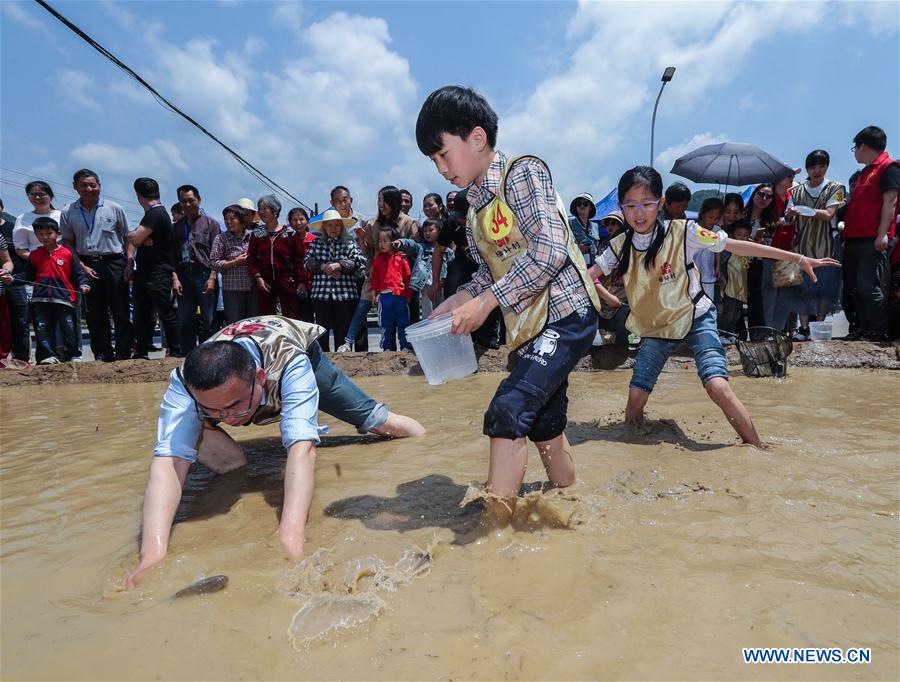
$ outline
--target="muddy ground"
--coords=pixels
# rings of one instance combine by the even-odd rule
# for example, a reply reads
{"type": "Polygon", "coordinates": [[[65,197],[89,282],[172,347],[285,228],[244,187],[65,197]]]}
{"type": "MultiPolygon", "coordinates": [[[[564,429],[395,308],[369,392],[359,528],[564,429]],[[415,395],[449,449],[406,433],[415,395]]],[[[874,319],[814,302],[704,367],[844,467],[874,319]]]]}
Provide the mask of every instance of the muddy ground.
{"type": "MultiPolygon", "coordinates": [[[[179,364],[181,360],[172,358],[155,360],[133,360],[110,363],[95,362],[73,363],[0,370],[0,386],[107,383],[112,384],[159,382],[166,381],[171,370],[179,364]]],[[[795,343],[787,366],[889,370],[900,370],[900,344],[891,345],[860,342],[831,341],[795,343]]],[[[333,361],[349,376],[421,375],[422,371],[414,354],[390,352],[366,353],[329,354],[333,361]]],[[[634,354],[623,347],[602,346],[594,349],[578,363],[576,371],[627,369],[632,366],[634,354]]],[[[509,370],[508,350],[487,350],[479,356],[479,370],[483,372],[503,372],[509,370]]],[[[688,352],[671,357],[667,365],[669,369],[682,368],[694,372],[694,364],[688,352]]],[[[731,345],[727,350],[729,365],[736,369],[741,368],[737,348],[731,345]]]]}

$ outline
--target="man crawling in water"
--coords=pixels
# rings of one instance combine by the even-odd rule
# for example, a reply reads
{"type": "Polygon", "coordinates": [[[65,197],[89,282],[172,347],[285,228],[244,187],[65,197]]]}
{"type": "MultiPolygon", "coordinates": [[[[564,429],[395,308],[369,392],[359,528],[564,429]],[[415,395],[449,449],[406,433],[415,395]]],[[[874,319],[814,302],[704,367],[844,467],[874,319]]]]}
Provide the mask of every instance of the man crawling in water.
{"type": "Polygon", "coordinates": [[[189,353],[182,367],[173,370],[158,421],[158,435],[144,499],[140,563],[125,579],[123,588],[132,588],[142,574],[165,557],[175,515],[189,467],[196,459],[219,474],[247,465],[244,451],[218,424],[237,426],[280,422],[282,442],[287,452],[284,487],[284,503],[277,533],[289,557],[296,559],[302,555],[308,514],[314,490],[316,446],[319,442],[317,417],[318,409],[356,427],[359,433],[373,433],[397,438],[423,435],[426,431],[415,419],[390,412],[384,403],[377,402],[362,391],[322,353],[316,340],[324,328],[277,315],[245,319],[227,327],[189,353]]]}

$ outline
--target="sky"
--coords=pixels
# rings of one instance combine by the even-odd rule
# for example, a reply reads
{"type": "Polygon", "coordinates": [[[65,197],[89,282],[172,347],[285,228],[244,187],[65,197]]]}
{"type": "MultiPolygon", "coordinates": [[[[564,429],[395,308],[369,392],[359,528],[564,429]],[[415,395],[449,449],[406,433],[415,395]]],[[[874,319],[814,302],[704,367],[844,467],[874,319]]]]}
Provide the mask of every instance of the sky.
{"type": "MultiPolygon", "coordinates": [[[[894,2],[251,2],[247,1],[133,2],[51,0],[51,4],[175,103],[306,204],[324,209],[332,186],[347,185],[361,214],[373,215],[378,188],[392,183],[414,194],[413,217],[420,215],[423,194],[452,189],[416,147],[414,129],[419,107],[430,92],[446,83],[470,86],[485,95],[499,115],[498,147],[510,154],[535,154],[547,160],[557,189],[567,203],[584,190],[601,199],[626,169],[649,161],[651,113],[665,66],[677,68],[659,103],[654,164],[668,183],[678,179],[668,173],[676,157],[701,145],[725,140],[754,143],[790,164],[801,167],[808,151],[824,147],[832,156],[830,176],[844,181],[857,168],[850,150],[854,134],[868,124],[884,128],[892,156],[900,155],[900,3],[894,2]]],[[[205,209],[213,216],[242,196],[257,198],[268,191],[207,137],[161,106],[133,81],[34,2],[3,0],[0,4],[0,193],[10,214],[29,209],[22,185],[33,178],[52,182],[59,207],[73,198],[72,172],[86,166],[99,173],[105,196],[119,201],[136,224],[142,214],[131,188],[135,177],[150,176],[159,180],[166,205],[176,201],[175,187],[188,183],[199,187],[205,209]]]]}

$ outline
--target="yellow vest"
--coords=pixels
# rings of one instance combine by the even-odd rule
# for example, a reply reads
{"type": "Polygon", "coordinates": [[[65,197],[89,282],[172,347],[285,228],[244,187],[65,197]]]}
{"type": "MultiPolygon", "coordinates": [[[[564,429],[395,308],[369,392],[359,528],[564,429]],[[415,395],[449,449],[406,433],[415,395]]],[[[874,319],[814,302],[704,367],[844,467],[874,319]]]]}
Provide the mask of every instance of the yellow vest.
{"type": "MultiPolygon", "coordinates": [[[[644,252],[632,246],[627,271],[623,276],[630,312],[625,324],[628,330],[641,337],[680,340],[689,334],[693,323],[695,307],[703,296],[702,290],[692,299],[689,293],[690,278],[689,273],[696,265],[686,260],[685,219],[670,220],[662,245],[649,270],[644,267],[644,252]]],[[[627,231],[616,236],[610,243],[613,252],[621,262],[627,231]]]]}
{"type": "Polygon", "coordinates": [[[280,381],[283,370],[299,354],[306,354],[309,347],[324,333],[325,329],[320,326],[276,315],[268,315],[245,319],[228,326],[213,335],[208,341],[234,341],[240,338],[250,338],[258,348],[262,362],[262,367],[266,373],[265,404],[259,406],[250,421],[255,424],[266,424],[279,421],[281,412],[281,398],[280,381]]]}
{"type": "MultiPolygon", "coordinates": [[[[505,201],[506,179],[513,164],[521,159],[538,157],[524,156],[510,159],[502,173],[497,194],[493,200],[476,213],[473,207],[469,214],[474,244],[496,282],[507,274],[517,259],[527,252],[527,242],[519,227],[518,219],[505,201]]],[[[517,348],[538,335],[547,324],[549,312],[550,288],[549,283],[520,314],[506,307],[501,307],[506,328],[507,342],[512,348],[517,348]]],[[[568,228],[568,218],[564,204],[557,193],[556,198],[557,210],[564,229],[569,262],[565,267],[572,266],[577,270],[592,304],[598,312],[601,307],[600,301],[586,268],[583,255],[568,228]]]]}
{"type": "Polygon", "coordinates": [[[726,268],[726,285],[724,290],[724,294],[733,299],[746,303],[748,294],[748,278],[749,260],[747,257],[731,254],[727,261],[726,268]]]}

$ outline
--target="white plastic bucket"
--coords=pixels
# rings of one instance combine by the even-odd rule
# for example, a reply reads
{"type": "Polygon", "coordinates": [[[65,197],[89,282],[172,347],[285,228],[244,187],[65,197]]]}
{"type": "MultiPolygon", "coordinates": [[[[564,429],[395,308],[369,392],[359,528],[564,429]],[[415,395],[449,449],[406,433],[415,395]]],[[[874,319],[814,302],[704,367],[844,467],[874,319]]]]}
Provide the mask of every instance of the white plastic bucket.
{"type": "Polygon", "coordinates": [[[429,384],[436,385],[444,383],[450,380],[466,376],[477,371],[478,367],[473,345],[469,335],[455,335],[451,333],[452,313],[446,313],[435,318],[421,321],[406,328],[406,336],[413,348],[429,384]]]}
{"type": "Polygon", "coordinates": [[[832,321],[823,321],[819,322],[809,322],[810,334],[810,340],[819,341],[828,340],[832,339],[832,321]]]}

